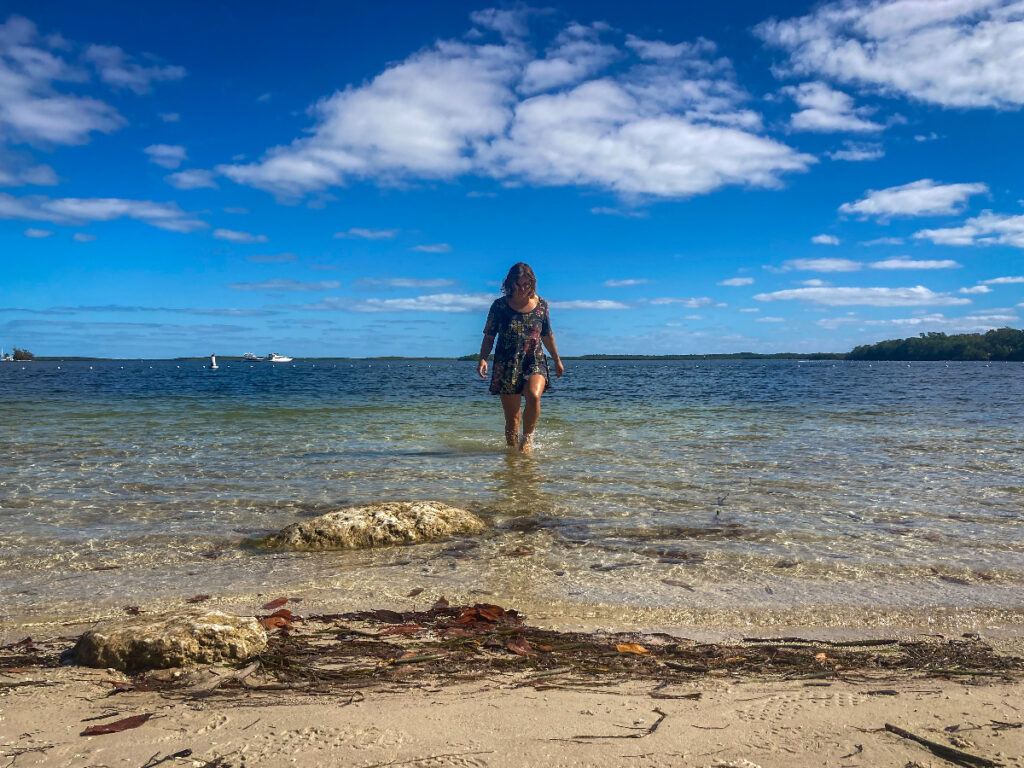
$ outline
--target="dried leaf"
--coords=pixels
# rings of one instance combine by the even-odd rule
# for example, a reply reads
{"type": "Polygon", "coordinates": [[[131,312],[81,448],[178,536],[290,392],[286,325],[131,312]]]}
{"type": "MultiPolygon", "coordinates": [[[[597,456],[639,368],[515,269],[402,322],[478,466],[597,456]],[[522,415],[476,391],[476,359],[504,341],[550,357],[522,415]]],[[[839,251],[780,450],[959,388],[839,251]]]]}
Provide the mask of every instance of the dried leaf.
{"type": "Polygon", "coordinates": [[[415,624],[406,624],[404,625],[393,625],[386,628],[379,632],[377,636],[396,635],[410,635],[415,634],[424,628],[415,624]]]}
{"type": "Polygon", "coordinates": [[[211,596],[207,594],[198,594],[200,595],[195,595],[187,599],[185,603],[193,604],[197,604],[209,600],[211,596]]]}
{"type": "Polygon", "coordinates": [[[487,621],[496,622],[503,618],[506,612],[505,609],[499,606],[486,604],[478,604],[475,608],[479,616],[487,621]]]}
{"type": "Polygon", "coordinates": [[[91,726],[82,731],[80,735],[85,736],[100,735],[116,733],[141,726],[144,723],[153,716],[153,713],[144,713],[108,723],[91,726]]]}
{"type": "Polygon", "coordinates": [[[379,609],[371,612],[371,613],[376,620],[383,623],[398,624],[405,622],[405,619],[402,613],[385,609],[379,609]]]}
{"type": "Polygon", "coordinates": [[[524,637],[514,637],[507,640],[505,644],[506,649],[519,656],[535,656],[537,654],[528,640],[524,637]]]}
{"type": "Polygon", "coordinates": [[[620,653],[643,655],[649,653],[648,649],[642,645],[634,643],[621,643],[616,645],[616,650],[620,653]]]}
{"type": "Polygon", "coordinates": [[[422,593],[425,590],[422,588],[413,588],[407,595],[407,597],[415,597],[422,593]]]}
{"type": "Polygon", "coordinates": [[[270,616],[266,617],[259,618],[260,623],[265,629],[270,630],[289,626],[290,622],[285,618],[277,616],[270,616]]]}
{"type": "Polygon", "coordinates": [[[444,596],[440,596],[435,602],[433,606],[434,609],[446,609],[450,607],[449,601],[444,596]]]}
{"type": "Polygon", "coordinates": [[[288,598],[281,597],[283,598],[278,598],[271,601],[262,606],[264,610],[273,610],[279,608],[283,606],[288,602],[288,598]]]}
{"type": "Polygon", "coordinates": [[[299,619],[288,609],[279,609],[270,615],[271,618],[282,618],[289,622],[299,619]]]}

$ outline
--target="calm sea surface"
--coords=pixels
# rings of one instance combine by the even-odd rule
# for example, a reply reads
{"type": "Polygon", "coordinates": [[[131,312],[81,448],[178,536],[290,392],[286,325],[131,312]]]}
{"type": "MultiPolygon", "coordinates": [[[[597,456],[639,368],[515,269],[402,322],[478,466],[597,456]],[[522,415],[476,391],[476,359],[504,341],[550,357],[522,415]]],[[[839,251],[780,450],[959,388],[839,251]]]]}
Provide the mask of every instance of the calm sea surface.
{"type": "Polygon", "coordinates": [[[19,620],[178,601],[190,595],[302,594],[374,604],[403,597],[413,586],[451,597],[509,603],[528,611],[566,618],[649,615],[676,622],[812,621],[827,625],[871,624],[962,613],[1020,622],[1024,607],[1024,365],[1017,363],[900,363],[763,361],[569,362],[567,375],[545,396],[535,455],[527,457],[505,451],[499,403],[475,377],[473,362],[316,361],[285,364],[223,362],[216,372],[197,362],[0,363],[0,614],[19,620]],[[345,505],[382,500],[432,498],[474,510],[494,526],[482,538],[375,551],[304,554],[266,553],[243,547],[246,539],[345,505]]]}

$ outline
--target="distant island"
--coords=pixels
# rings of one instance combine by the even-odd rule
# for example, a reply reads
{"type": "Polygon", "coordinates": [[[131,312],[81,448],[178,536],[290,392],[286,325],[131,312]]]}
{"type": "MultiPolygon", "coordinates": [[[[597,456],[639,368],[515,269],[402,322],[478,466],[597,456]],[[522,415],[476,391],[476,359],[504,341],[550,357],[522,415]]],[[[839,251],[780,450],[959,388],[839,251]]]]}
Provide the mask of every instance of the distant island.
{"type": "MultiPolygon", "coordinates": [[[[922,361],[1024,361],[1024,331],[1007,327],[982,333],[949,335],[939,332],[922,333],[914,337],[881,341],[874,344],[857,346],[849,353],[806,352],[758,353],[751,352],[653,355],[611,354],[589,354],[563,357],[567,360],[622,361],[659,360],[802,360],[922,361]]],[[[435,356],[377,356],[364,358],[346,357],[307,357],[302,360],[440,361],[454,358],[435,356]]],[[[71,356],[34,356],[26,350],[16,349],[14,359],[19,360],[58,361],[101,361],[115,358],[71,356]]],[[[461,361],[476,361],[477,353],[471,353],[454,359],[461,361]]],[[[224,355],[220,359],[227,361],[245,361],[242,356],[224,355]]],[[[172,358],[181,361],[206,360],[207,356],[172,358]]]]}

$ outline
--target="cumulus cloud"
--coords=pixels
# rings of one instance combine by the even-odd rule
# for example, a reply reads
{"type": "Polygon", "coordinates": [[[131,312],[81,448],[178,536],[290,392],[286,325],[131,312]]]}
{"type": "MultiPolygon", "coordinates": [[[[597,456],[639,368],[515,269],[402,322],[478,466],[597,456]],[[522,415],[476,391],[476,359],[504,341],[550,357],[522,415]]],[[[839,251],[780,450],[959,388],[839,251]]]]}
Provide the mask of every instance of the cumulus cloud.
{"type": "Polygon", "coordinates": [[[621,302],[610,300],[563,300],[549,302],[549,306],[554,309],[565,310],[624,310],[629,308],[629,306],[621,302]]]}
{"type": "Polygon", "coordinates": [[[901,216],[920,216],[956,214],[962,211],[971,196],[989,192],[987,185],[980,183],[939,184],[930,179],[923,179],[903,185],[879,190],[869,190],[864,198],[854,202],[841,204],[839,211],[844,214],[882,218],[901,216]]]}
{"type": "Polygon", "coordinates": [[[150,162],[165,168],[172,169],[179,167],[186,158],[186,151],[185,147],[178,145],[154,144],[144,148],[144,152],[149,158],[150,162]]]}
{"type": "Polygon", "coordinates": [[[761,116],[743,106],[747,97],[727,59],[712,57],[713,47],[694,43],[656,56],[640,42],[631,47],[646,57],[609,75],[598,72],[613,57],[625,58],[629,54],[599,41],[600,26],[570,25],[557,37],[543,58],[538,59],[518,37],[521,19],[483,11],[472,16],[478,24],[498,29],[507,36],[501,44],[443,40],[390,66],[366,84],[348,87],[319,101],[309,110],[315,123],[308,135],[269,150],[256,162],[218,166],[218,170],[239,183],[263,188],[280,196],[297,197],[366,177],[384,183],[409,179],[446,179],[472,174],[540,185],[597,187],[627,196],[682,197],[709,192],[724,185],[778,186],[783,173],[805,171],[815,159],[760,134],[761,116]]]}
{"type": "Polygon", "coordinates": [[[735,277],[722,280],[716,284],[720,286],[737,287],[750,285],[754,283],[754,279],[750,277],[735,277]]]}
{"type": "Polygon", "coordinates": [[[834,89],[822,82],[808,82],[793,86],[787,86],[781,90],[796,102],[801,109],[790,117],[790,125],[794,130],[820,133],[849,132],[868,133],[882,131],[884,126],[867,118],[874,110],[862,107],[858,108],[854,106],[853,98],[847,94],[834,89]]]}
{"type": "Polygon", "coordinates": [[[800,280],[800,284],[807,287],[817,287],[826,286],[830,284],[829,282],[820,279],[814,278],[801,281],[800,280]]]}
{"type": "Polygon", "coordinates": [[[1006,313],[972,313],[958,317],[949,317],[941,313],[929,313],[906,318],[862,320],[854,318],[823,318],[816,323],[820,326],[833,329],[843,324],[856,324],[873,327],[888,327],[899,330],[912,329],[916,332],[939,331],[950,333],[968,333],[983,332],[1019,322],[1020,318],[1016,314],[1006,313]]]}
{"type": "Polygon", "coordinates": [[[757,26],[754,31],[766,42],[785,51],[789,58],[782,74],[815,75],[840,82],[949,107],[981,107],[1014,108],[1024,105],[1024,59],[1018,54],[1024,47],[1024,8],[1019,0],[840,0],[821,5],[808,15],[785,20],[772,19],[757,26]]]}
{"type": "Polygon", "coordinates": [[[187,74],[183,67],[174,65],[154,65],[148,66],[137,63],[134,58],[117,46],[90,45],[85,52],[84,58],[94,65],[100,77],[105,83],[120,88],[125,88],[139,94],[147,93],[154,82],[179,80],[187,74]]]}
{"type": "Polygon", "coordinates": [[[28,185],[37,186],[52,186],[58,184],[58,178],[56,173],[50,165],[36,164],[26,158],[10,153],[0,151],[0,187],[8,187],[28,185]]]}
{"type": "Polygon", "coordinates": [[[627,287],[641,285],[649,283],[650,280],[643,278],[629,278],[625,279],[610,279],[605,281],[603,285],[606,287],[627,287]]]}
{"type": "Polygon", "coordinates": [[[895,237],[880,237],[882,238],[877,238],[863,242],[862,245],[867,246],[892,245],[900,245],[904,244],[903,238],[895,237]]]}
{"type": "Polygon", "coordinates": [[[174,203],[160,203],[151,201],[116,198],[50,198],[42,196],[15,197],[7,194],[0,193],[0,219],[9,219],[33,221],[44,221],[56,224],[76,224],[125,218],[137,220],[162,229],[179,232],[191,232],[208,226],[181,209],[174,203]]]}
{"type": "Polygon", "coordinates": [[[980,216],[969,219],[959,227],[920,230],[914,234],[914,238],[928,240],[939,245],[967,246],[1005,245],[1024,249],[1024,215],[1003,215],[985,211],[980,216]]]}
{"type": "Polygon", "coordinates": [[[82,233],[80,232],[73,235],[73,240],[77,242],[84,243],[92,242],[96,240],[96,236],[88,233],[82,233]]]}
{"type": "Polygon", "coordinates": [[[813,244],[835,246],[839,245],[841,242],[839,238],[833,235],[823,234],[812,236],[811,241],[813,244]]]}
{"type": "Polygon", "coordinates": [[[48,238],[54,234],[51,230],[48,230],[36,228],[29,228],[24,231],[24,236],[29,238],[36,239],[48,238]]]}
{"type": "Polygon", "coordinates": [[[955,261],[947,259],[941,260],[919,260],[907,258],[893,258],[869,263],[870,268],[885,270],[918,269],[945,269],[960,268],[962,265],[955,261]]]}
{"type": "Polygon", "coordinates": [[[717,47],[712,41],[702,38],[692,43],[684,42],[673,44],[657,40],[648,40],[629,34],[626,38],[625,45],[642,59],[661,62],[682,59],[692,59],[716,53],[717,47]]]}
{"type": "Polygon", "coordinates": [[[310,282],[306,282],[288,279],[273,279],[259,282],[247,282],[231,283],[228,287],[234,290],[245,291],[290,292],[311,292],[337,289],[342,284],[338,281],[330,280],[310,282]]]}
{"type": "Polygon", "coordinates": [[[980,284],[987,285],[1018,284],[1024,284],[1024,276],[1006,276],[980,281],[980,284]]]}
{"type": "Polygon", "coordinates": [[[449,253],[452,249],[449,243],[436,243],[434,244],[423,244],[415,246],[410,250],[420,252],[436,254],[449,253]]]}
{"type": "Polygon", "coordinates": [[[858,142],[846,141],[841,149],[831,151],[825,154],[830,158],[838,161],[857,162],[870,161],[879,159],[884,157],[885,153],[882,144],[866,142],[858,142]]]}
{"type": "Polygon", "coordinates": [[[991,292],[993,290],[987,285],[980,284],[969,287],[963,287],[959,289],[959,293],[964,294],[986,294],[991,292]]]}
{"type": "Polygon", "coordinates": [[[367,228],[353,227],[345,231],[335,233],[334,237],[339,239],[350,238],[354,238],[371,240],[392,239],[398,234],[398,229],[373,229],[367,228]]]}
{"type": "Polygon", "coordinates": [[[255,234],[247,232],[221,228],[214,230],[213,235],[215,238],[236,243],[264,243],[268,241],[268,236],[261,234],[255,234]]]}
{"type": "Polygon", "coordinates": [[[862,266],[861,262],[840,258],[820,258],[816,259],[794,259],[785,261],[782,268],[785,271],[791,270],[825,272],[851,272],[860,270],[862,266]]]}
{"type": "Polygon", "coordinates": [[[906,288],[871,287],[808,287],[757,294],[753,297],[761,302],[795,300],[829,306],[848,306],[861,305],[882,307],[891,306],[921,306],[970,304],[970,299],[958,298],[947,293],[936,293],[925,287],[920,285],[906,288]]]}
{"type": "Polygon", "coordinates": [[[208,170],[198,169],[192,169],[171,174],[165,177],[165,180],[172,186],[178,189],[185,190],[189,190],[205,188],[217,188],[213,172],[208,170]]]}

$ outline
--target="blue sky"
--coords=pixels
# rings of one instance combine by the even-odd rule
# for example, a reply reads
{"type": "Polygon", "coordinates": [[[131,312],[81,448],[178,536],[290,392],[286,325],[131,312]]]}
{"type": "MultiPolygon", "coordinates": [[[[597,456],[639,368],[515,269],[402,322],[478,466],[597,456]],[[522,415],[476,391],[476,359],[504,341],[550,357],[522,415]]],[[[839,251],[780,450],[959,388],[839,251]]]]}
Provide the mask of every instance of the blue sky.
{"type": "Polygon", "coordinates": [[[534,265],[563,354],[846,350],[857,344],[931,331],[960,332],[1019,325],[1024,306],[1024,161],[1018,145],[1024,132],[1024,4],[1017,0],[866,0],[758,3],[721,0],[715,4],[574,2],[542,7],[460,2],[287,5],[184,3],[138,11],[135,4],[97,1],[86,15],[73,3],[6,2],[0,22],[0,344],[52,355],[166,356],[278,351],[295,355],[457,355],[476,350],[486,310],[510,264],[521,259],[534,265]]]}

